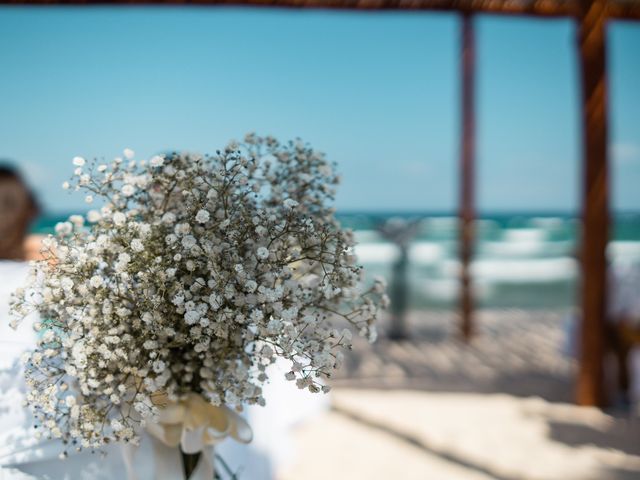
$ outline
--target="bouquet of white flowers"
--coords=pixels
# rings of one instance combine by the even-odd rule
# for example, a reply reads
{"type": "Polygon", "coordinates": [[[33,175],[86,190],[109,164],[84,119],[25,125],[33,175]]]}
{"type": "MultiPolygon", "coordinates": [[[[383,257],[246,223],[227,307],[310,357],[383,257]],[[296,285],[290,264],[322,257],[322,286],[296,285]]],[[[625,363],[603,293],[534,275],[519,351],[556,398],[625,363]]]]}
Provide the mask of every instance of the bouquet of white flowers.
{"type": "Polygon", "coordinates": [[[330,205],[338,178],[324,156],[300,141],[282,144],[270,137],[262,138],[249,134],[241,145],[233,142],[213,156],[172,153],[137,162],[129,149],[109,164],[90,163],[76,156],[74,179],[63,187],[86,191],[86,202],[104,198],[103,206],[56,226],[56,235],[45,239],[46,259],[34,264],[31,285],[17,293],[13,308],[20,317],[37,310],[42,320],[34,327],[42,332],[36,349],[26,359],[27,400],[41,428],[41,434],[71,442],[78,448],[97,448],[111,441],[137,442],[140,426],[151,428],[165,409],[186,404],[195,396],[209,407],[240,410],[243,404],[265,404],[261,386],[269,380],[267,367],[279,357],[291,362],[286,378],[313,392],[330,390],[323,382],[343,360],[342,349],[350,347],[351,331],[335,329],[335,325],[348,324],[373,341],[375,318],[388,301],[381,281],[366,290],[360,288],[361,268],[355,265],[352,233],[341,228],[330,205]]]}

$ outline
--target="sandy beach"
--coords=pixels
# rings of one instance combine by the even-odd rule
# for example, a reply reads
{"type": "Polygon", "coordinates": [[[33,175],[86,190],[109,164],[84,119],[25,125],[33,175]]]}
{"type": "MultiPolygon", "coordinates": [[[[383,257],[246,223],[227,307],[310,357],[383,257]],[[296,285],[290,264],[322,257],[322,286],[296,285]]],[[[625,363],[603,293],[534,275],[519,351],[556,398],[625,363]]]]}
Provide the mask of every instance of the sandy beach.
{"type": "Polygon", "coordinates": [[[297,446],[296,461],[278,476],[280,480],[314,479],[385,480],[441,479],[452,480],[498,479],[503,480],[623,480],[640,478],[640,418],[632,411],[603,411],[572,405],[574,362],[563,354],[563,316],[561,312],[514,311],[480,311],[478,336],[469,347],[455,339],[455,316],[445,313],[433,314],[413,313],[409,320],[413,339],[396,343],[383,340],[374,345],[358,342],[339,378],[335,379],[331,410],[298,427],[295,434],[297,446]]]}

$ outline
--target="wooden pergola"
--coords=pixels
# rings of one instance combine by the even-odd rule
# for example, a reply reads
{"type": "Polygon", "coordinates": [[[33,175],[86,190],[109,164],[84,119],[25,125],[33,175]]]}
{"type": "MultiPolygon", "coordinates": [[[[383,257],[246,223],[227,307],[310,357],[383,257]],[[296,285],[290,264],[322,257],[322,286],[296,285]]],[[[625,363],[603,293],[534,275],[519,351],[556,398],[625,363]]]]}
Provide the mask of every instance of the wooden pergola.
{"type": "Polygon", "coordinates": [[[606,54],[606,27],[608,19],[640,21],[640,0],[185,0],[156,1],[152,0],[110,1],[0,0],[0,4],[61,5],[243,5],[271,7],[341,9],[352,10],[424,10],[457,12],[462,16],[461,68],[462,84],[462,129],[459,166],[460,177],[459,196],[461,285],[460,304],[460,331],[466,341],[470,340],[473,334],[473,300],[470,267],[473,254],[475,207],[475,38],[473,17],[477,14],[490,14],[574,18],[578,25],[576,51],[579,57],[581,89],[582,155],[582,185],[581,290],[582,324],[579,344],[580,354],[576,396],[577,404],[600,406],[605,405],[603,360],[606,346],[605,326],[606,322],[607,274],[606,250],[609,234],[609,165],[607,149],[608,132],[606,54]]]}

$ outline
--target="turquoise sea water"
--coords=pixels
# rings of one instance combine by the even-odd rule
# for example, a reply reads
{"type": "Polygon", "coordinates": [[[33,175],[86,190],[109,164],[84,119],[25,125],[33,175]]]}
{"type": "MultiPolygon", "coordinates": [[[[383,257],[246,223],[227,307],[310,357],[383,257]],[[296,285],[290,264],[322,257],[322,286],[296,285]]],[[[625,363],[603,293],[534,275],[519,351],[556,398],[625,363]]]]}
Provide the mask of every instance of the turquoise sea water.
{"type": "MultiPolygon", "coordinates": [[[[575,260],[576,241],[581,223],[572,215],[529,212],[480,215],[476,225],[477,241],[472,269],[476,299],[480,307],[499,308],[552,308],[568,309],[575,303],[578,266],[575,260]]],[[[419,221],[417,232],[409,248],[409,260],[408,275],[412,308],[431,309],[454,308],[458,293],[457,220],[454,216],[442,214],[396,212],[392,213],[360,212],[343,212],[338,214],[343,225],[353,229],[358,243],[356,253],[368,276],[381,275],[390,278],[391,267],[398,257],[399,251],[395,245],[385,240],[377,231],[378,226],[392,218],[419,221]]],[[[619,213],[613,216],[608,256],[611,262],[617,264],[640,263],[640,212],[634,213],[619,213]]],[[[45,215],[36,222],[33,232],[50,233],[57,222],[66,219],[67,215],[45,215]]]]}

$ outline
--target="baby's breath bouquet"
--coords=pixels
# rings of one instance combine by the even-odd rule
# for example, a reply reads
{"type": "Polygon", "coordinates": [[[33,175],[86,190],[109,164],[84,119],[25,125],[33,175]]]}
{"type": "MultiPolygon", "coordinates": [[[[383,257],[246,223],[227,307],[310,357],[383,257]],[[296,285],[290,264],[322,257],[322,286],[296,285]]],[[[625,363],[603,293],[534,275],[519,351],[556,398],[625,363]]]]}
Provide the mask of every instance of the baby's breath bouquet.
{"type": "Polygon", "coordinates": [[[34,264],[31,284],[17,293],[13,309],[20,317],[37,310],[42,320],[34,327],[41,332],[37,348],[27,358],[25,373],[29,391],[27,400],[44,435],[63,439],[79,448],[98,448],[112,441],[137,443],[141,428],[151,429],[165,410],[195,396],[208,406],[230,412],[252,404],[264,405],[263,386],[269,379],[269,366],[282,357],[290,366],[285,378],[312,392],[329,391],[324,381],[343,360],[342,350],[350,346],[352,326],[362,335],[375,340],[375,319],[387,300],[381,281],[368,288],[360,287],[361,268],[355,265],[352,233],[341,228],[330,205],[338,179],[326,157],[300,141],[283,144],[270,137],[263,138],[249,134],[242,143],[232,143],[212,156],[172,153],[138,161],[130,150],[106,165],[75,157],[75,176],[65,187],[85,192],[88,204],[102,198],[102,206],[83,216],[73,216],[56,227],[56,235],[44,240],[46,258],[34,264]]]}

